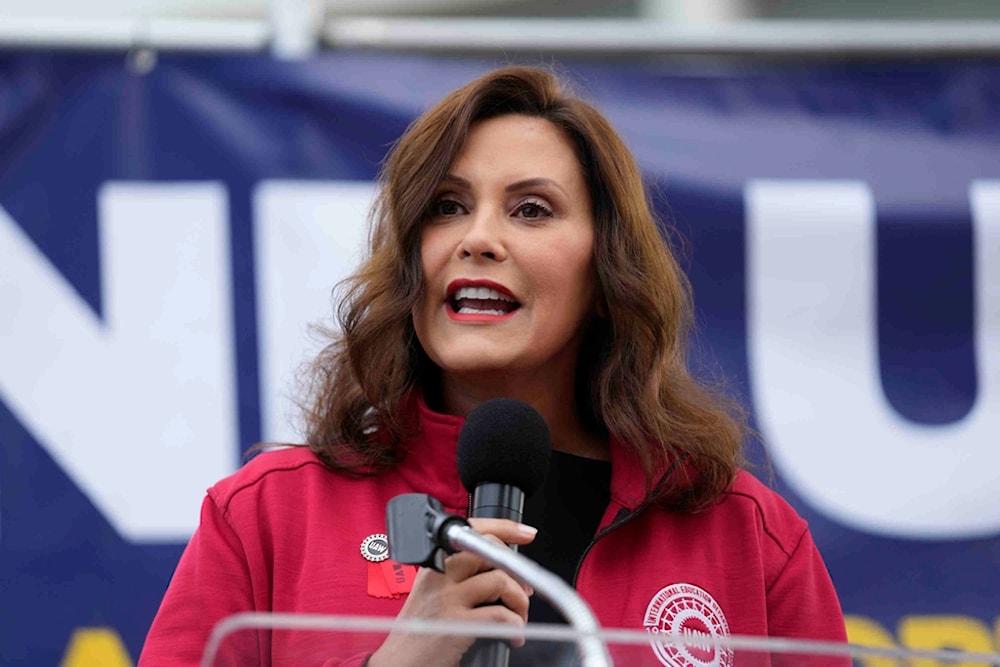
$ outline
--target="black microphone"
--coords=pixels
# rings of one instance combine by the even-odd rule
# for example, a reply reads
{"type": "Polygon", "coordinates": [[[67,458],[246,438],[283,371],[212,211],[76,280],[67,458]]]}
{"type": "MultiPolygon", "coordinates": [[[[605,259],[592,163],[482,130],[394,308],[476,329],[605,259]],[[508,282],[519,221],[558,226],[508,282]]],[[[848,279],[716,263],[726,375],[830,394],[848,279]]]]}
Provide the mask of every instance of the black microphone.
{"type": "MultiPolygon", "coordinates": [[[[528,404],[514,399],[500,398],[485,401],[470,412],[458,438],[457,458],[459,475],[464,486],[473,495],[470,517],[503,518],[521,522],[523,515],[524,499],[541,486],[547,473],[551,451],[551,437],[545,419],[528,404]]],[[[464,667],[505,667],[509,662],[510,644],[502,640],[479,640],[468,650],[460,664],[464,667]]]]}

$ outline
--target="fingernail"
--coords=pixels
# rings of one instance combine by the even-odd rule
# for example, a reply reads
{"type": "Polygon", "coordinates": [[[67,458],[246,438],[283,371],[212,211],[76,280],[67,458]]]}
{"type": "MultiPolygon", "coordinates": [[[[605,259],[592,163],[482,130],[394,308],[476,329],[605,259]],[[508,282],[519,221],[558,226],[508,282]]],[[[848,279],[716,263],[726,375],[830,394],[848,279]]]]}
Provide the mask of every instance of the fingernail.
{"type": "Polygon", "coordinates": [[[527,537],[534,537],[538,532],[537,528],[524,524],[518,524],[518,529],[519,533],[527,537]]]}

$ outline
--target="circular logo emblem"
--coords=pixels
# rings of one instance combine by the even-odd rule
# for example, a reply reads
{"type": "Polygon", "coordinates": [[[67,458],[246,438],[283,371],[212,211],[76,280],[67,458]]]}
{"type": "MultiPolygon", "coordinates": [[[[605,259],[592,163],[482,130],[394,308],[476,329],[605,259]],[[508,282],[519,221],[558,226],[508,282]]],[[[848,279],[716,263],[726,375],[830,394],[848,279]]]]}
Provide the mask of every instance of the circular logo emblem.
{"type": "Polygon", "coordinates": [[[643,624],[650,637],[650,644],[659,661],[667,667],[732,667],[734,658],[732,649],[715,645],[713,641],[729,636],[729,626],[720,606],[711,595],[700,587],[690,584],[681,583],[662,588],[651,600],[647,608],[643,624]],[[671,640],[665,641],[664,634],[671,640]]]}
{"type": "Polygon", "coordinates": [[[389,558],[388,539],[386,534],[373,534],[364,539],[360,548],[362,556],[367,560],[374,563],[382,562],[389,558]]]}

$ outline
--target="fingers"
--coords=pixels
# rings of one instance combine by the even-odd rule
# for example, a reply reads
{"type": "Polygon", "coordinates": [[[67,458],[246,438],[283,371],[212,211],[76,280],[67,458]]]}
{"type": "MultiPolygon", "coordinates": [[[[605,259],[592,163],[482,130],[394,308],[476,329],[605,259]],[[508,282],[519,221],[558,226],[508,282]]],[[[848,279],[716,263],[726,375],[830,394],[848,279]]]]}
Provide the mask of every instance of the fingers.
{"type": "MultiPolygon", "coordinates": [[[[531,591],[507,573],[493,568],[488,562],[469,552],[461,552],[447,556],[443,574],[429,568],[421,568],[397,618],[449,619],[476,622],[499,623],[522,627],[526,624],[531,591]]],[[[404,665],[457,664],[471,642],[470,638],[416,637],[404,632],[393,632],[370,658],[369,665],[404,665]]],[[[472,528],[498,544],[528,545],[536,536],[536,529],[513,521],[501,519],[474,518],[469,520],[472,528]]],[[[524,638],[510,640],[513,646],[523,645],[524,638]]]]}
{"type": "Polygon", "coordinates": [[[531,543],[537,534],[537,529],[528,525],[505,519],[470,518],[469,522],[472,528],[480,533],[497,537],[504,543],[521,545],[531,543]]]}
{"type": "Polygon", "coordinates": [[[456,604],[458,608],[473,609],[483,605],[492,605],[498,602],[511,611],[520,619],[526,620],[530,596],[533,592],[530,587],[514,579],[509,573],[494,568],[486,561],[471,553],[461,552],[448,556],[445,560],[445,572],[441,574],[429,569],[422,569],[411,593],[411,599],[415,593],[422,594],[425,589],[438,591],[439,603],[445,608],[456,604]]]}
{"type": "MultiPolygon", "coordinates": [[[[530,593],[507,574],[499,570],[491,570],[478,574],[462,583],[457,589],[462,593],[465,603],[474,605],[463,614],[462,619],[471,622],[494,623],[502,623],[522,628],[527,622],[530,593]]],[[[514,647],[524,646],[525,641],[523,637],[516,637],[509,640],[514,647]]]]}
{"type": "Polygon", "coordinates": [[[462,605],[473,609],[479,617],[486,615],[491,620],[507,622],[515,621],[506,612],[512,612],[521,623],[526,622],[529,605],[529,596],[527,591],[509,575],[499,570],[490,570],[478,574],[468,579],[455,589],[462,605]],[[495,608],[482,612],[478,612],[485,606],[495,608]]]}
{"type": "MultiPolygon", "coordinates": [[[[500,570],[487,570],[457,583],[430,569],[423,568],[398,618],[431,618],[484,623],[502,623],[521,628],[527,623],[528,595],[514,579],[500,570]]],[[[430,635],[416,636],[403,632],[392,632],[366,663],[372,667],[410,665],[457,665],[472,642],[472,638],[430,635]]],[[[516,647],[523,646],[524,637],[514,637],[509,642],[516,647]]]]}
{"type": "MultiPolygon", "coordinates": [[[[412,590],[401,612],[402,616],[414,616],[466,618],[471,612],[474,619],[520,624],[526,622],[529,598],[533,591],[504,571],[494,569],[489,562],[470,552],[459,552],[445,557],[444,572],[439,573],[429,568],[422,568],[418,574],[412,590]]],[[[473,528],[498,545],[510,543],[526,544],[533,540],[537,530],[510,520],[474,518],[470,522],[473,528]]]]}
{"type": "MultiPolygon", "coordinates": [[[[445,560],[445,569],[444,576],[455,582],[461,582],[476,575],[493,569],[492,564],[469,552],[459,552],[448,556],[445,560]]],[[[485,537],[501,546],[507,546],[500,538],[492,535],[485,535],[485,537]]],[[[517,582],[528,596],[533,595],[533,589],[525,583],[517,582]]]]}
{"type": "MultiPolygon", "coordinates": [[[[493,568],[490,564],[471,552],[457,552],[445,557],[445,572],[452,580],[461,581],[479,572],[493,568]]],[[[484,537],[498,545],[506,548],[508,544],[494,534],[483,534],[484,537]]]]}
{"type": "Polygon", "coordinates": [[[445,567],[444,576],[450,580],[456,582],[461,582],[481,572],[487,571],[493,567],[490,564],[473,554],[468,552],[459,552],[446,557],[444,563],[445,567]]]}

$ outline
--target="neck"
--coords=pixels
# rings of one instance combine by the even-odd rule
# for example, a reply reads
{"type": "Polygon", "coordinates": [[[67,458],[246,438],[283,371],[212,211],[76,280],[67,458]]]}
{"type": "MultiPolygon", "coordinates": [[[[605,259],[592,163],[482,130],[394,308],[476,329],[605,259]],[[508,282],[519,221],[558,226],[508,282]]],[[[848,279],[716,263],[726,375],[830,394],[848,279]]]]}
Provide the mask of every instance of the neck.
{"type": "Polygon", "coordinates": [[[448,375],[441,378],[439,399],[441,412],[464,417],[482,402],[494,398],[509,398],[522,401],[530,405],[542,415],[549,427],[554,450],[589,458],[607,460],[610,456],[607,434],[586,427],[578,415],[574,388],[571,382],[562,383],[555,387],[552,383],[532,383],[510,377],[466,378],[448,375]]]}

